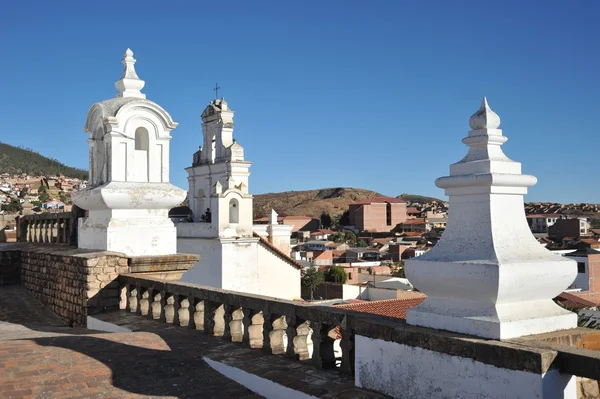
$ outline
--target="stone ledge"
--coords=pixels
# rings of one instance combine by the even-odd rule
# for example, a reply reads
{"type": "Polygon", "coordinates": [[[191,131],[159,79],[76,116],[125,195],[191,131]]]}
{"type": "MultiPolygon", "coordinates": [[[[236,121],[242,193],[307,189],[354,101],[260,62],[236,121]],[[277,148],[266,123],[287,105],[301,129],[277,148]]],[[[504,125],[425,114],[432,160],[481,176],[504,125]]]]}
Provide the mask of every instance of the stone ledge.
{"type": "Polygon", "coordinates": [[[443,331],[407,325],[404,321],[396,319],[356,312],[345,309],[327,307],[257,295],[246,294],[187,283],[172,283],[149,277],[132,274],[126,274],[119,277],[123,283],[189,297],[239,308],[248,308],[278,315],[290,316],[323,324],[329,326],[353,330],[355,334],[430,350],[454,356],[469,358],[482,363],[506,369],[524,371],[543,375],[550,369],[563,365],[557,362],[558,349],[518,342],[491,340],[443,331]]]}

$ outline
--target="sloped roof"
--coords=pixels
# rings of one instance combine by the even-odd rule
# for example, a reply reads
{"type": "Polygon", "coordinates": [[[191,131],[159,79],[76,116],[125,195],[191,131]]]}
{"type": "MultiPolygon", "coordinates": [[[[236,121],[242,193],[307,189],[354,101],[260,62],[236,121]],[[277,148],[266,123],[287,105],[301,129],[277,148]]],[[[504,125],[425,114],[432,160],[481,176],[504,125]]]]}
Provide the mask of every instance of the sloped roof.
{"type": "Polygon", "coordinates": [[[425,294],[420,294],[423,296],[410,298],[394,299],[375,301],[370,301],[337,305],[333,305],[339,308],[351,310],[359,312],[369,313],[406,320],[406,311],[421,304],[426,298],[425,294]]]}
{"type": "Polygon", "coordinates": [[[269,250],[292,266],[300,270],[304,270],[304,265],[293,259],[289,256],[270,243],[267,240],[256,233],[253,233],[253,236],[259,238],[259,244],[269,250]]]}

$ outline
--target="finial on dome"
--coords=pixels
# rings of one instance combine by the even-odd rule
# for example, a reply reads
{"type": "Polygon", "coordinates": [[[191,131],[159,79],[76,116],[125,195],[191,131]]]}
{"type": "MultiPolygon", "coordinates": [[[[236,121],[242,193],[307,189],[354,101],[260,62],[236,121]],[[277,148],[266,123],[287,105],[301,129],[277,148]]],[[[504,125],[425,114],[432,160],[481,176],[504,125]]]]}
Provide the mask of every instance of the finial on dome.
{"type": "Polygon", "coordinates": [[[497,129],[500,125],[500,117],[490,108],[486,98],[484,95],[480,109],[476,113],[472,115],[469,121],[469,124],[472,130],[485,129],[497,129]]]}
{"type": "Polygon", "coordinates": [[[124,66],[124,71],[120,80],[115,83],[115,85],[119,92],[115,97],[121,97],[146,98],[145,94],[141,93],[141,89],[145,86],[145,82],[138,77],[134,66],[136,62],[135,58],[133,58],[133,51],[128,48],[125,52],[123,61],[122,62],[124,66]]]}

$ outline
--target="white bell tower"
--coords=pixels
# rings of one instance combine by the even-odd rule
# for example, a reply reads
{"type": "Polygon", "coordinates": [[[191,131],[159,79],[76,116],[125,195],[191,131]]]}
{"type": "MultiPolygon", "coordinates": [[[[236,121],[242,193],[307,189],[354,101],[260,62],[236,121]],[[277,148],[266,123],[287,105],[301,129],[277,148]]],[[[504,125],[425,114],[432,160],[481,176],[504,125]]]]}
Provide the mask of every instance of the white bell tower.
{"type": "Polygon", "coordinates": [[[251,163],[244,160],[244,150],[233,137],[233,117],[234,113],[228,106],[227,102],[222,98],[211,101],[202,114],[203,144],[193,157],[193,163],[191,167],[186,168],[188,175],[189,189],[188,193],[189,205],[194,214],[194,222],[204,224],[205,237],[218,237],[223,238],[252,236],[252,221],[253,209],[252,196],[248,191],[249,168],[251,163]]]}
{"type": "Polygon", "coordinates": [[[151,255],[170,255],[176,253],[176,229],[168,217],[168,210],[178,205],[185,199],[185,191],[169,183],[169,151],[170,133],[177,125],[166,110],[148,99],[141,91],[146,83],[138,77],[134,67],[136,61],[131,50],[127,49],[123,61],[124,71],[120,80],[115,83],[118,92],[114,98],[95,103],[88,112],[85,129],[89,136],[90,185],[85,189],[73,193],[73,202],[78,206],[89,211],[89,217],[79,219],[79,248],[121,252],[130,256],[151,255]]]}

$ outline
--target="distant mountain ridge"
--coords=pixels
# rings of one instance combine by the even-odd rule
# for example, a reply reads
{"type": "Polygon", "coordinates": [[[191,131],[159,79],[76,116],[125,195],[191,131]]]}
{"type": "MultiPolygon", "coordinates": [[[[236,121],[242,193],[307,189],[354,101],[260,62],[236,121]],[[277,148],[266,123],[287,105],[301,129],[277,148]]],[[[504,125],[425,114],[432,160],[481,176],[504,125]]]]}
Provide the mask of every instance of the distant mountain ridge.
{"type": "Polygon", "coordinates": [[[25,173],[32,175],[52,175],[63,174],[67,177],[85,180],[88,176],[88,172],[84,170],[67,166],[57,160],[46,157],[32,150],[14,146],[0,142],[0,173],[18,174],[25,173]]]}
{"type": "MultiPolygon", "coordinates": [[[[323,211],[333,217],[341,214],[348,209],[348,205],[354,202],[366,200],[376,197],[385,196],[377,192],[358,188],[335,187],[311,190],[297,191],[292,191],[254,195],[254,219],[267,216],[269,211],[273,209],[281,215],[286,216],[299,215],[319,218],[323,211]]],[[[419,200],[430,199],[425,202],[440,201],[439,199],[414,195],[402,194],[407,197],[400,196],[396,197],[412,202],[419,200]]]]}

